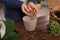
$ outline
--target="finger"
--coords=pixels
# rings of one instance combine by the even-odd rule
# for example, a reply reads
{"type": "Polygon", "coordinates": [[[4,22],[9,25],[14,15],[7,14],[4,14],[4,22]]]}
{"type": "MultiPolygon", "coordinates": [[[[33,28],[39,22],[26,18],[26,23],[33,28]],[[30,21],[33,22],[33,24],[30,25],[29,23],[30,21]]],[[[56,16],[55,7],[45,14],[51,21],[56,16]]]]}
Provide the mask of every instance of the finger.
{"type": "Polygon", "coordinates": [[[29,13],[28,12],[29,16],[31,16],[32,18],[33,14],[33,13],[30,12],[33,11],[30,7],[28,7],[29,13]]]}
{"type": "Polygon", "coordinates": [[[24,8],[26,11],[27,12],[29,12],[28,7],[26,5],[24,8]]]}
{"type": "Polygon", "coordinates": [[[35,10],[36,13],[38,13],[38,7],[37,9],[36,5],[32,4],[34,5],[30,5],[30,7],[34,10],[35,10]]]}
{"type": "Polygon", "coordinates": [[[22,7],[22,11],[26,14],[27,14],[26,10],[23,8],[22,7]]]}
{"type": "Polygon", "coordinates": [[[33,16],[35,19],[36,15],[36,14],[34,14],[33,16]]]}
{"type": "Polygon", "coordinates": [[[34,9],[35,16],[36,14],[37,16],[37,11],[36,13],[34,9]]]}
{"type": "MultiPolygon", "coordinates": [[[[37,10],[33,8],[32,12],[33,10],[33,17],[37,17],[35,16],[39,13],[35,11],[37,10]]],[[[32,9],[30,6],[30,11],[32,9]]]]}
{"type": "Polygon", "coordinates": [[[28,7],[29,11],[29,12],[33,17],[34,13],[33,11],[32,8],[28,7]]]}
{"type": "Polygon", "coordinates": [[[27,5],[30,7],[35,10],[36,13],[38,13],[38,9],[36,5],[33,3],[31,2],[27,5]]]}
{"type": "Polygon", "coordinates": [[[30,13],[32,16],[32,18],[36,17],[37,13],[35,12],[33,11],[35,10],[31,10],[30,13]]]}
{"type": "Polygon", "coordinates": [[[28,16],[32,17],[34,16],[30,13],[29,12],[28,16]]]}
{"type": "Polygon", "coordinates": [[[31,10],[33,9],[29,7],[28,10],[29,8],[30,14],[34,15],[34,10],[31,10]]]}
{"type": "Polygon", "coordinates": [[[27,10],[23,9],[24,13],[29,16],[31,17],[33,16],[29,13],[25,11],[27,10]]]}
{"type": "Polygon", "coordinates": [[[25,8],[23,10],[25,14],[32,17],[32,15],[29,11],[28,13],[25,8]]]}
{"type": "Polygon", "coordinates": [[[29,10],[28,11],[27,7],[23,7],[22,10],[25,14],[28,14],[29,10]]]}
{"type": "Polygon", "coordinates": [[[28,6],[29,11],[32,11],[32,8],[28,6]]]}

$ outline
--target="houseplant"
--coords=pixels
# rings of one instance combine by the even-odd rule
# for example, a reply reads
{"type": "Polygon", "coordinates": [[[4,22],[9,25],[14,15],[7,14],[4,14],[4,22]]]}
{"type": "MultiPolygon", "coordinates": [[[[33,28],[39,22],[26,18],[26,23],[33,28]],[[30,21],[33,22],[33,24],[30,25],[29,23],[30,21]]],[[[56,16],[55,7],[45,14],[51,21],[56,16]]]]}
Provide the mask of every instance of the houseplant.
{"type": "Polygon", "coordinates": [[[59,36],[60,34],[60,24],[56,21],[51,21],[48,25],[48,32],[50,35],[59,36]]]}
{"type": "Polygon", "coordinates": [[[36,5],[39,10],[41,7],[41,1],[45,1],[43,0],[37,0],[37,4],[36,5]]]}
{"type": "Polygon", "coordinates": [[[51,9],[50,16],[50,18],[59,22],[60,24],[60,6],[55,6],[55,7],[51,9]]]}
{"type": "Polygon", "coordinates": [[[1,36],[4,35],[4,36],[0,38],[0,40],[19,40],[17,33],[14,32],[14,27],[15,23],[10,19],[5,19],[7,20],[1,20],[2,24],[6,25],[4,26],[0,26],[4,28],[1,29],[5,28],[7,30],[2,30],[6,33],[1,34],[1,36]]]}

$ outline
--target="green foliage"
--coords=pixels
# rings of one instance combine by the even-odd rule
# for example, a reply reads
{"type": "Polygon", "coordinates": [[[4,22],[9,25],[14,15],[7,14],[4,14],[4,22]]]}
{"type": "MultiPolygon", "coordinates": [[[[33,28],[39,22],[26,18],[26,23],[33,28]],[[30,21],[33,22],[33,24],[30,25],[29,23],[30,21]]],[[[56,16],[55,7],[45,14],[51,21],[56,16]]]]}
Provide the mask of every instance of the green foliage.
{"type": "Polygon", "coordinates": [[[51,21],[48,26],[48,30],[49,34],[57,36],[60,34],[60,24],[56,21],[51,21]]]}
{"type": "Polygon", "coordinates": [[[3,21],[6,26],[6,32],[4,38],[0,39],[1,40],[19,40],[18,36],[14,31],[14,27],[15,23],[10,19],[5,19],[7,20],[3,20],[3,21]]]}
{"type": "Polygon", "coordinates": [[[19,40],[19,39],[18,35],[14,32],[6,36],[5,37],[3,40],[19,40]]]}
{"type": "Polygon", "coordinates": [[[37,0],[37,3],[40,4],[42,2],[40,1],[44,1],[44,0],[37,0]]]}
{"type": "Polygon", "coordinates": [[[14,32],[14,27],[15,23],[10,19],[6,19],[6,21],[3,20],[3,21],[6,26],[7,31],[6,29],[6,35],[10,34],[10,33],[14,32]]]}

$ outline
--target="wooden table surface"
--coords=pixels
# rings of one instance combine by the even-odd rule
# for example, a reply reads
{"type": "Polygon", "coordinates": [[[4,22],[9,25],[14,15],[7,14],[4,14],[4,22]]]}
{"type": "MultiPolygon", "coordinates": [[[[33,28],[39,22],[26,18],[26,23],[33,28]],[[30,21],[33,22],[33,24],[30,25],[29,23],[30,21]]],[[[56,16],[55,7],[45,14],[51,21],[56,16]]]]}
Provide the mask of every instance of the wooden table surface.
{"type": "Polygon", "coordinates": [[[60,40],[60,36],[54,37],[56,36],[49,36],[49,34],[47,32],[47,26],[46,26],[48,23],[48,21],[43,21],[44,18],[42,17],[41,16],[38,20],[36,28],[34,31],[26,31],[25,27],[24,26],[23,22],[16,23],[15,28],[15,29],[17,32],[19,36],[20,40],[60,40]],[[41,21],[41,19],[42,19],[42,20],[41,21]]]}

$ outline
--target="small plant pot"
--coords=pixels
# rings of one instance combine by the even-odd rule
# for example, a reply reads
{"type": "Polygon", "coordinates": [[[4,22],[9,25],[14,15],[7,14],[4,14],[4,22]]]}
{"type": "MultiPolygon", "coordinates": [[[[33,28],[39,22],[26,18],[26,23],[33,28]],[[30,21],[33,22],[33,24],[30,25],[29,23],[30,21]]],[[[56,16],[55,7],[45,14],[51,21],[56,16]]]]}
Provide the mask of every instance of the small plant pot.
{"type": "Polygon", "coordinates": [[[39,11],[40,7],[41,9],[41,4],[36,4],[36,5],[39,11]]]}
{"type": "Polygon", "coordinates": [[[60,6],[57,6],[51,9],[50,18],[59,22],[60,22],[60,6]]]}

